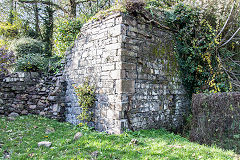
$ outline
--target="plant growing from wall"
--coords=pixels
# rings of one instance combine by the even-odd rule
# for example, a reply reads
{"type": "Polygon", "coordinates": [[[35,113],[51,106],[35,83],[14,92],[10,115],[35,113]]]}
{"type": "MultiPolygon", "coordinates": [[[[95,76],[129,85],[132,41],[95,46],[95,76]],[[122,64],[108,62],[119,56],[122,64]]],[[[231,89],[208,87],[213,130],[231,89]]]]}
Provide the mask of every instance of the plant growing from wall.
{"type": "Polygon", "coordinates": [[[94,104],[96,99],[95,96],[95,87],[89,84],[88,78],[83,84],[84,85],[74,86],[74,89],[78,99],[78,102],[82,110],[80,116],[79,114],[78,119],[85,123],[87,121],[90,119],[89,108],[93,107],[94,104]]]}

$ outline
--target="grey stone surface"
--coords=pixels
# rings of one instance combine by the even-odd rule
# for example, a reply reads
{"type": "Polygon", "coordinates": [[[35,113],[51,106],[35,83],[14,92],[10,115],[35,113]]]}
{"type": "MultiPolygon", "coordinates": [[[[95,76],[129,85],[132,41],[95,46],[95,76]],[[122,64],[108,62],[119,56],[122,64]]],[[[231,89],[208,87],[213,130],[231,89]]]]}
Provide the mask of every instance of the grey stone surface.
{"type": "Polygon", "coordinates": [[[65,81],[61,74],[53,76],[49,75],[50,76],[45,76],[35,72],[18,72],[0,78],[0,103],[1,105],[0,110],[0,114],[7,115],[5,116],[10,116],[15,114],[24,115],[32,114],[36,114],[63,121],[65,118],[64,112],[65,110],[65,105],[60,105],[65,103],[65,81]],[[58,95],[54,96],[50,96],[53,92],[58,95]]]}
{"type": "Polygon", "coordinates": [[[81,30],[81,34],[75,42],[74,46],[67,52],[66,59],[66,64],[64,74],[66,77],[67,86],[66,95],[66,120],[71,123],[75,124],[80,122],[77,118],[81,111],[78,105],[77,98],[74,92],[73,85],[81,85],[86,79],[90,79],[90,84],[96,86],[96,94],[97,100],[92,110],[90,111],[93,116],[90,122],[95,124],[95,128],[100,131],[104,131],[108,133],[120,133],[125,129],[132,129],[134,130],[163,127],[169,129],[175,129],[180,128],[183,122],[183,118],[189,107],[189,102],[179,76],[177,62],[174,55],[173,48],[172,34],[159,28],[155,24],[150,24],[143,19],[121,13],[116,13],[101,20],[90,22],[84,25],[81,30]]]}
{"type": "Polygon", "coordinates": [[[47,141],[43,141],[38,143],[38,147],[45,146],[43,147],[48,147],[48,148],[53,144],[51,142],[47,141]]]}
{"type": "Polygon", "coordinates": [[[18,117],[20,115],[17,113],[13,112],[8,115],[10,117],[18,117]]]}
{"type": "Polygon", "coordinates": [[[56,130],[52,127],[47,127],[45,131],[45,135],[46,134],[54,133],[55,131],[56,130]]]}
{"type": "Polygon", "coordinates": [[[76,140],[80,139],[83,135],[81,132],[77,132],[74,136],[74,138],[72,139],[76,140]]]}

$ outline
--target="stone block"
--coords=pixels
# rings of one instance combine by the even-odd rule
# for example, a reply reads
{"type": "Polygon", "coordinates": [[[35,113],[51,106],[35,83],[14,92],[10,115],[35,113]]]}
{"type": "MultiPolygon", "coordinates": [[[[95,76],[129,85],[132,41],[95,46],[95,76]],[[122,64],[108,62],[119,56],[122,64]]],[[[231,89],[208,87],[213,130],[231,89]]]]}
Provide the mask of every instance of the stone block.
{"type": "Polygon", "coordinates": [[[0,99],[0,104],[4,104],[4,103],[3,99],[0,99]]]}
{"type": "Polygon", "coordinates": [[[52,107],[53,112],[59,112],[60,110],[60,108],[58,104],[54,104],[52,107]]]}
{"type": "Polygon", "coordinates": [[[136,70],[136,64],[132,63],[122,63],[122,69],[129,70],[136,70]]]}
{"type": "Polygon", "coordinates": [[[127,93],[131,94],[135,92],[135,80],[116,80],[116,92],[119,93],[127,93]]]}
{"type": "Polygon", "coordinates": [[[24,78],[25,76],[24,72],[17,72],[19,78],[24,78]]]}
{"type": "Polygon", "coordinates": [[[108,50],[112,50],[121,49],[122,45],[122,43],[116,43],[114,44],[110,44],[105,46],[106,49],[108,50]]]}
{"type": "Polygon", "coordinates": [[[111,71],[115,69],[115,64],[110,64],[112,65],[106,65],[102,66],[102,71],[111,71]]]}
{"type": "Polygon", "coordinates": [[[17,85],[18,86],[12,86],[12,88],[10,89],[17,91],[22,91],[26,89],[26,87],[25,86],[21,86],[17,85]]]}
{"type": "Polygon", "coordinates": [[[21,115],[27,115],[28,113],[28,111],[27,110],[23,110],[21,113],[21,115]]]}
{"type": "Polygon", "coordinates": [[[109,32],[110,36],[110,37],[114,37],[120,35],[121,33],[121,25],[116,25],[116,26],[111,28],[109,32]]]}
{"type": "Polygon", "coordinates": [[[37,105],[29,105],[29,108],[33,110],[37,108],[37,105]]]}
{"type": "Polygon", "coordinates": [[[122,70],[114,70],[110,72],[109,71],[109,76],[113,79],[121,79],[122,77],[122,70]]]}

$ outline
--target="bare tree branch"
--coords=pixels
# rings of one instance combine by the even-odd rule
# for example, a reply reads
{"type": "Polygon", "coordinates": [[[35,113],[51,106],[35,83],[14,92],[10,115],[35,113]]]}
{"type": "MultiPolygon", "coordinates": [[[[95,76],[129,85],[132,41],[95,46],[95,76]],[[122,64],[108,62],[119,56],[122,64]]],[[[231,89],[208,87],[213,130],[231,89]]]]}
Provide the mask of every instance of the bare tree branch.
{"type": "MultiPolygon", "coordinates": [[[[234,83],[234,85],[238,86],[239,87],[240,87],[240,83],[239,78],[236,77],[236,74],[231,71],[230,71],[227,69],[222,65],[222,67],[224,71],[228,76],[230,79],[232,83],[234,83]],[[235,80],[237,82],[236,84],[235,82],[235,80]]],[[[223,62],[219,54],[218,53],[218,57],[219,59],[221,64],[223,64],[223,62]]]]}
{"type": "Polygon", "coordinates": [[[224,25],[219,33],[216,37],[215,39],[219,37],[225,28],[232,14],[234,6],[235,6],[236,1],[235,0],[231,9],[228,17],[224,25]]]}
{"type": "Polygon", "coordinates": [[[49,5],[51,5],[59,9],[68,14],[70,13],[65,9],[57,4],[54,3],[50,1],[46,1],[32,0],[15,0],[16,2],[23,3],[31,3],[29,4],[39,3],[49,5]]]}
{"type": "Polygon", "coordinates": [[[240,27],[239,27],[236,32],[232,35],[232,37],[223,44],[219,47],[222,47],[229,43],[235,36],[240,30],[240,27]]]}

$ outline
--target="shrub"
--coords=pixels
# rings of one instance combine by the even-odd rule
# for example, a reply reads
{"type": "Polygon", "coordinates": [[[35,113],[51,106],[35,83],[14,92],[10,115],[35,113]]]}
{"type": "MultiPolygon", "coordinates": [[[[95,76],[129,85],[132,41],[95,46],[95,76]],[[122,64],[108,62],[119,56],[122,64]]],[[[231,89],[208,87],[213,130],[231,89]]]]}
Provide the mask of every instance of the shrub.
{"type": "Polygon", "coordinates": [[[23,38],[18,39],[13,41],[10,46],[10,49],[15,53],[17,57],[19,57],[29,54],[38,54],[43,55],[44,53],[44,43],[38,40],[30,38],[23,37],[23,38]]]}
{"type": "Polygon", "coordinates": [[[95,87],[90,85],[88,80],[86,80],[82,86],[74,86],[75,93],[76,93],[78,98],[78,102],[82,110],[81,114],[77,117],[82,121],[84,121],[89,120],[90,116],[88,112],[90,107],[91,108],[94,104],[95,100],[95,87]]]}
{"type": "Polygon", "coordinates": [[[3,74],[4,74],[8,73],[8,71],[11,66],[14,62],[15,58],[13,52],[9,51],[2,47],[0,49],[0,75],[3,74]]]}
{"type": "Polygon", "coordinates": [[[124,3],[125,6],[127,11],[132,14],[138,14],[135,12],[139,12],[143,10],[145,5],[146,5],[144,0],[125,0],[124,3]]]}
{"type": "Polygon", "coordinates": [[[239,105],[240,99],[240,92],[230,92],[228,93],[204,94],[194,94],[192,100],[192,109],[193,117],[191,123],[190,140],[196,141],[200,143],[204,143],[209,145],[212,144],[216,144],[226,149],[232,149],[236,151],[234,152],[240,153],[240,103],[239,105]]]}
{"type": "Polygon", "coordinates": [[[64,60],[60,57],[56,55],[51,56],[53,57],[48,58],[48,72],[52,73],[56,73],[55,74],[60,72],[62,70],[64,65],[63,66],[62,60],[64,60]]]}
{"type": "Polygon", "coordinates": [[[38,71],[46,71],[48,62],[46,58],[39,54],[33,54],[35,53],[31,54],[23,55],[22,57],[18,58],[17,62],[16,63],[16,70],[19,71],[35,71],[33,72],[38,71]]]}

